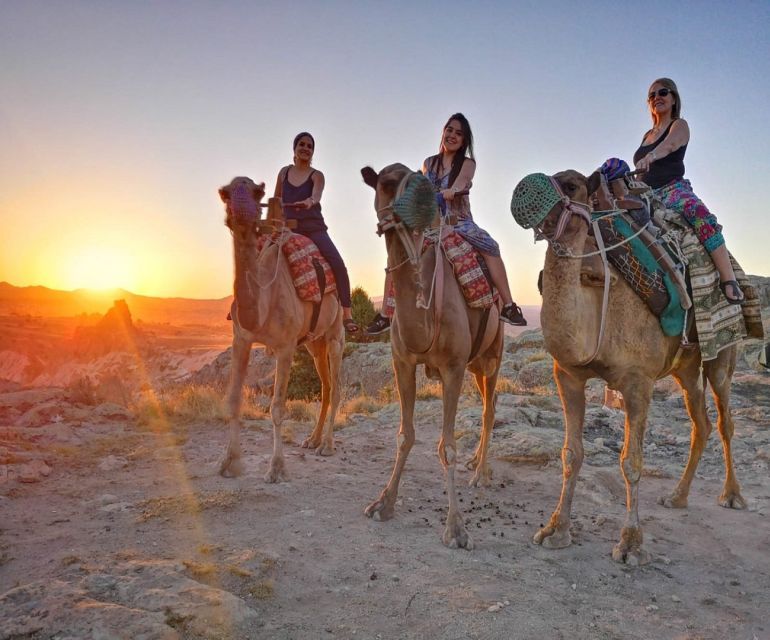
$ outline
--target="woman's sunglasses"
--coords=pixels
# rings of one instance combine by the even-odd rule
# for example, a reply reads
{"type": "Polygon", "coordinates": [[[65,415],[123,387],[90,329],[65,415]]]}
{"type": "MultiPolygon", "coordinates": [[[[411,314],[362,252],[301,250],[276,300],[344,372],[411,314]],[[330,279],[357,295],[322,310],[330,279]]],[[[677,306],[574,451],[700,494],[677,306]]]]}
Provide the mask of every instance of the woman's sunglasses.
{"type": "Polygon", "coordinates": [[[648,96],[648,101],[654,100],[657,96],[661,97],[665,97],[674,92],[667,88],[662,88],[658,90],[650,92],[648,96]]]}

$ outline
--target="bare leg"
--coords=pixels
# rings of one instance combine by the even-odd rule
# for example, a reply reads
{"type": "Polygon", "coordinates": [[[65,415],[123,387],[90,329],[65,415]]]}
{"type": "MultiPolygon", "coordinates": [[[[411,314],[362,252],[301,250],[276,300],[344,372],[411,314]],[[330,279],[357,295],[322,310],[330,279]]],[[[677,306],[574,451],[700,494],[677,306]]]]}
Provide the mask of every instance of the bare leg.
{"type": "Polygon", "coordinates": [[[703,377],[700,373],[700,357],[693,357],[683,367],[672,374],[680,385],[682,389],[685,403],[691,422],[691,439],[689,456],[682,476],[671,494],[658,498],[658,503],[668,508],[687,508],[688,496],[693,478],[712,428],[706,409],[703,377]]]}
{"type": "Polygon", "coordinates": [[[416,394],[415,365],[394,360],[394,367],[401,407],[401,422],[397,440],[397,446],[396,459],[393,471],[388,483],[382,492],[379,498],[367,506],[364,510],[364,514],[377,520],[387,520],[393,517],[400,479],[403,472],[407,457],[415,441],[414,422],[414,409],[416,394]]]}
{"type": "Polygon", "coordinates": [[[234,329],[231,378],[227,398],[227,414],[229,429],[229,441],[225,456],[220,465],[219,473],[223,476],[228,477],[238,476],[244,471],[241,459],[240,436],[240,415],[242,399],[242,389],[252,344],[238,335],[238,331],[234,329]]]}
{"type": "Polygon", "coordinates": [[[443,400],[443,428],[438,447],[438,455],[446,474],[446,489],[449,500],[449,507],[446,525],[442,540],[445,545],[451,548],[461,547],[469,550],[473,549],[473,543],[465,527],[463,518],[459,508],[456,489],[455,476],[457,453],[454,430],[457,405],[464,375],[464,367],[460,366],[450,370],[442,372],[443,400]]]}
{"type": "Polygon", "coordinates": [[[554,362],[554,375],[563,407],[565,420],[565,439],[562,451],[563,482],[560,500],[547,525],[534,534],[533,542],[553,549],[568,547],[571,543],[571,536],[569,531],[571,507],[577,480],[584,456],[584,450],[582,442],[585,412],[585,381],[571,376],[554,362]]]}
{"type": "Polygon", "coordinates": [[[735,280],[736,278],[729,256],[729,254],[725,244],[722,244],[710,253],[713,262],[719,273],[721,281],[735,280]]]}
{"type": "Polygon", "coordinates": [[[493,282],[501,297],[505,306],[513,301],[508,282],[507,275],[504,263],[501,257],[487,254],[482,254],[488,266],[493,282]]]}
{"type": "Polygon", "coordinates": [[[283,444],[281,430],[281,426],[286,413],[285,407],[290,370],[293,356],[296,346],[285,347],[282,351],[276,353],[276,373],[273,398],[271,404],[271,416],[273,424],[273,453],[270,464],[270,468],[265,477],[266,482],[272,483],[289,480],[283,455],[283,444]]]}
{"type": "Polygon", "coordinates": [[[725,479],[722,493],[719,498],[719,504],[727,508],[744,509],[747,505],[740,492],[740,486],[736,478],[731,450],[731,440],[734,433],[734,426],[729,406],[731,380],[735,368],[736,354],[736,347],[722,350],[716,360],[706,363],[704,370],[711,385],[716,404],[718,414],[717,427],[722,441],[725,466],[725,479]]]}
{"type": "Polygon", "coordinates": [[[641,477],[643,462],[643,441],[650,401],[652,397],[653,381],[643,377],[635,377],[625,381],[621,388],[625,401],[626,413],[624,446],[621,455],[621,469],[626,483],[627,495],[627,512],[619,543],[613,548],[612,557],[614,561],[625,563],[635,560],[637,564],[647,564],[650,560],[650,556],[642,547],[643,537],[638,515],[638,484],[641,477]]]}

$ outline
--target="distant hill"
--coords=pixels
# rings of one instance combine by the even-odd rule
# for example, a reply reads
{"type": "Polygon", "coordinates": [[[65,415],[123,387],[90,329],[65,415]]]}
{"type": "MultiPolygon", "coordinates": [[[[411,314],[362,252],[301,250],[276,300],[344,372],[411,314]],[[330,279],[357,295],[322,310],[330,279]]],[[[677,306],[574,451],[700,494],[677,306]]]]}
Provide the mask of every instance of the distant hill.
{"type": "Polygon", "coordinates": [[[112,307],[116,300],[125,300],[135,321],[154,323],[193,324],[220,324],[224,322],[232,300],[231,296],[215,299],[162,298],[138,295],[122,289],[103,291],[94,291],[83,289],[71,291],[62,291],[40,286],[17,287],[6,282],[0,282],[0,315],[26,315],[46,317],[70,317],[86,314],[103,314],[112,307]]]}

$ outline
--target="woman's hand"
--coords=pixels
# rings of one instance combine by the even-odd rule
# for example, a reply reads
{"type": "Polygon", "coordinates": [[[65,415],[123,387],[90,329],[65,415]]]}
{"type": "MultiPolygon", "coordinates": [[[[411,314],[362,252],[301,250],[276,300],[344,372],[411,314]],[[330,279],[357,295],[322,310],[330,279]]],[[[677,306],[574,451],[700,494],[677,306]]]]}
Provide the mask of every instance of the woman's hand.
{"type": "Polygon", "coordinates": [[[442,196],[446,202],[451,202],[454,198],[457,190],[453,188],[448,189],[444,189],[439,192],[442,196]]]}
{"type": "Polygon", "coordinates": [[[650,165],[656,160],[656,156],[655,149],[640,159],[636,164],[636,169],[639,171],[645,172],[649,171],[650,165]]]}
{"type": "Polygon", "coordinates": [[[301,200],[301,204],[304,209],[308,209],[315,205],[315,200],[311,197],[309,197],[302,201],[301,200]]]}

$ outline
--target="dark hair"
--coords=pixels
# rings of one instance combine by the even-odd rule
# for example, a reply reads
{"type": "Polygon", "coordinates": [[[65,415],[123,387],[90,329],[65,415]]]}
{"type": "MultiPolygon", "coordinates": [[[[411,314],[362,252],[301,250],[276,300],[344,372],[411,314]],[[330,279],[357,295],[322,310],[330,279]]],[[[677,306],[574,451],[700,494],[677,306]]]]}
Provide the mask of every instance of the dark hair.
{"type": "MultiPolygon", "coordinates": [[[[448,185],[451,187],[459,174],[466,156],[475,161],[473,147],[473,134],[468,120],[463,114],[458,112],[450,116],[443,127],[441,140],[443,141],[443,132],[452,120],[456,120],[460,123],[463,139],[463,144],[453,158],[452,166],[449,176],[448,185]]],[[[438,164],[441,153],[441,149],[443,142],[440,142],[439,150],[439,154],[434,157],[434,171],[438,172],[438,164]]]]}
{"type": "Polygon", "coordinates": [[[313,137],[309,132],[304,131],[299,133],[295,136],[293,142],[293,149],[295,149],[299,141],[302,137],[309,137],[313,144],[313,149],[315,146],[315,141],[313,137]]]}
{"type": "Polygon", "coordinates": [[[681,116],[681,98],[676,85],[674,81],[669,78],[664,77],[654,80],[650,87],[656,84],[659,84],[671,91],[674,97],[674,103],[672,109],[672,120],[679,119],[681,116]]]}

